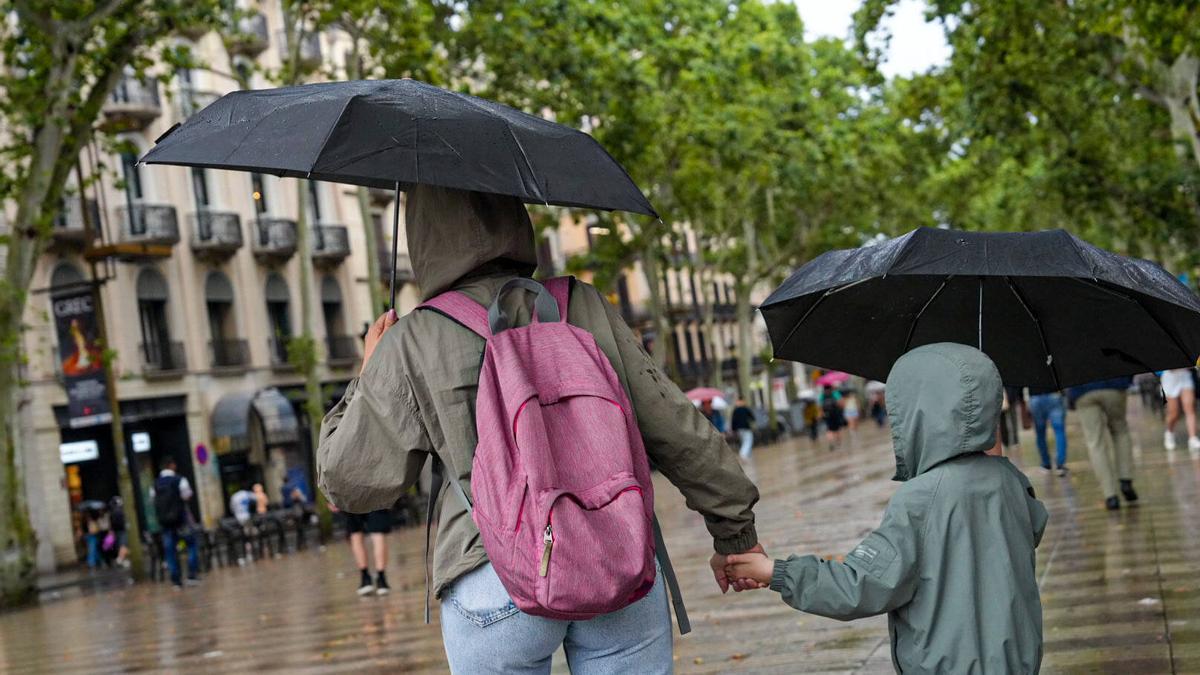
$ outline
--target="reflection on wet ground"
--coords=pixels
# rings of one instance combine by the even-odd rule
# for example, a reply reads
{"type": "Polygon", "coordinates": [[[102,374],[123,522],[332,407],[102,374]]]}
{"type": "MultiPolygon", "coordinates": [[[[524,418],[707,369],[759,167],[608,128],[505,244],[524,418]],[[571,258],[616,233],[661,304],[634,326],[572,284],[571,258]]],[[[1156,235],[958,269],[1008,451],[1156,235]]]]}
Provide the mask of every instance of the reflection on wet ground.
{"type": "MultiPolygon", "coordinates": [[[[293,672],[446,671],[438,627],[423,625],[422,529],[410,529],[392,535],[392,594],[385,598],[358,598],[356,573],[343,544],[213,573],[200,587],[179,592],[155,583],[50,603],[40,607],[0,615],[0,672],[136,672],[140,671],[247,672],[278,669],[293,672]]],[[[1184,450],[1168,453],[1161,448],[1161,425],[1135,410],[1130,414],[1139,439],[1136,457],[1141,505],[1114,513],[1105,511],[1081,441],[1072,427],[1068,477],[1061,478],[1038,469],[1031,433],[1025,432],[1023,453],[1017,457],[1052,514],[1038,558],[1045,618],[1045,672],[1200,673],[1200,460],[1184,450]]],[[[660,515],[689,605],[695,633],[675,641],[678,672],[891,672],[884,618],[842,623],[794,612],[768,591],[721,596],[706,565],[711,546],[700,517],[684,508],[681,497],[660,477],[657,493],[660,515]]],[[[770,553],[844,554],[876,525],[895,484],[889,481],[893,468],[887,433],[863,428],[854,442],[835,452],[797,440],[758,449],[748,469],[763,491],[758,516],[762,541],[770,553]]]]}

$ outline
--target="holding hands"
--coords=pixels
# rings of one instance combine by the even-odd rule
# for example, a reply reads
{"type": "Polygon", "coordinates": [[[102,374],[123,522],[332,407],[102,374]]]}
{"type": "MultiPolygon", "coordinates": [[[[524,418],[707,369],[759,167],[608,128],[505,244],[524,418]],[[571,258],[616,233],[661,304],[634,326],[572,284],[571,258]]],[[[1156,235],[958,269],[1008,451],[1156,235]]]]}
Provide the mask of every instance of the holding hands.
{"type": "Polygon", "coordinates": [[[760,544],[742,553],[729,555],[715,553],[709,561],[717,583],[723,594],[732,588],[737,592],[765,588],[769,585],[773,572],[774,564],[760,544]]]}

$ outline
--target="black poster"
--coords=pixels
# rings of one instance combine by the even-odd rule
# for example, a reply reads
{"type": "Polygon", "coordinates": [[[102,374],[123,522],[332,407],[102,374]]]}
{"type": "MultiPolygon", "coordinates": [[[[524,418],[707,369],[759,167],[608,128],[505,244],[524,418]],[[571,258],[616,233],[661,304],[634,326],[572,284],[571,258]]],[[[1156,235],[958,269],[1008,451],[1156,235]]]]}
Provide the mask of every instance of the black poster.
{"type": "Polygon", "coordinates": [[[99,344],[93,294],[91,290],[83,290],[78,292],[55,296],[52,303],[58,339],[60,366],[68,399],[69,425],[75,428],[107,423],[112,419],[109,405],[102,350],[99,344]]]}

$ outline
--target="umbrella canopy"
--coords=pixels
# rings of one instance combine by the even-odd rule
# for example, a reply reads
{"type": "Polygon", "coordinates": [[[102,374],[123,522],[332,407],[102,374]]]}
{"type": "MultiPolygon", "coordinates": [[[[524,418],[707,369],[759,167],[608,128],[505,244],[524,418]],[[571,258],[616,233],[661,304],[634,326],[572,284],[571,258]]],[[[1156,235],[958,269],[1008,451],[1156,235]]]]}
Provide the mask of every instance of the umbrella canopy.
{"type": "Polygon", "coordinates": [[[694,401],[710,400],[724,397],[724,392],[718,389],[709,387],[699,387],[687,391],[685,394],[688,398],[694,401]]]}
{"type": "MultiPolygon", "coordinates": [[[[512,196],[529,203],[616,210],[658,216],[626,171],[588,134],[484,99],[448,91],[409,79],[320,83],[273,89],[230,92],[162,135],[141,162],[244,171],[400,190],[419,184],[512,196]]],[[[395,306],[399,194],[394,202],[391,306],[395,306]]]]}
{"type": "Polygon", "coordinates": [[[819,387],[829,386],[836,386],[848,381],[850,377],[848,373],[840,371],[832,371],[826,373],[818,378],[815,383],[819,387]]]}
{"type": "Polygon", "coordinates": [[[168,164],[247,171],[388,189],[422,184],[514,196],[528,203],[583,207],[658,215],[625,171],[589,134],[487,100],[449,91],[410,79],[330,82],[254,91],[236,91],[225,95],[162,136],[141,161],[148,164],[168,164]]]}
{"type": "Polygon", "coordinates": [[[1200,299],[1158,264],[1109,253],[1061,230],[1025,233],[987,233],[923,228],[873,246],[825,253],[799,269],[761,305],[776,356],[884,380],[898,357],[915,346],[945,341],[976,345],[992,358],[1007,385],[1055,389],[1111,377],[1194,365],[1200,350],[1200,299]]]}

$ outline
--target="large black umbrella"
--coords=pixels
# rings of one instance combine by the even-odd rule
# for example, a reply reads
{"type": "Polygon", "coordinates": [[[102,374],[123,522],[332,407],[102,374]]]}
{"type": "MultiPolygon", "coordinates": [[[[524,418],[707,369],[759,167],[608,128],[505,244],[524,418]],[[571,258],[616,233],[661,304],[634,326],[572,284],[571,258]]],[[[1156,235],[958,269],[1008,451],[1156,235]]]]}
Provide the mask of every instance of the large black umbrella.
{"type": "MultiPolygon", "coordinates": [[[[163,135],[141,161],[150,164],[168,164],[247,171],[397,190],[420,184],[515,196],[530,203],[629,211],[653,216],[658,215],[625,171],[590,135],[493,102],[406,79],[320,83],[267,90],[230,92],[163,135]]],[[[393,247],[397,239],[399,197],[397,193],[393,222],[393,247]]],[[[392,301],[394,306],[395,276],[393,268],[392,301]]]]}
{"type": "Polygon", "coordinates": [[[1061,230],[1025,233],[991,233],[922,228],[897,238],[862,248],[828,252],[800,268],[761,305],[777,357],[855,373],[874,379],[885,379],[896,359],[914,346],[944,341],[978,346],[993,359],[1007,385],[1057,389],[1111,377],[1194,365],[1200,352],[1200,299],[1159,265],[1107,252],[1061,230]]]}

